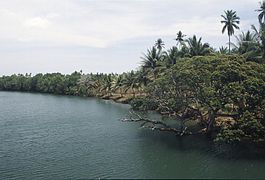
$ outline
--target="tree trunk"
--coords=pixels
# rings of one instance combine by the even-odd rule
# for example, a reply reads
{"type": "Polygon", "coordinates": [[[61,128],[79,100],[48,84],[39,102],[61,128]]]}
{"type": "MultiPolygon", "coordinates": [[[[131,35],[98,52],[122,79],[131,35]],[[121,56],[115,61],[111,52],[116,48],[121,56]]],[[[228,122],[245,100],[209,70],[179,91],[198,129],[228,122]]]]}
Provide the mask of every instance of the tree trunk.
{"type": "Polygon", "coordinates": [[[134,88],[132,88],[133,96],[134,99],[135,97],[135,92],[134,88]]]}
{"type": "Polygon", "coordinates": [[[120,99],[123,95],[123,93],[121,89],[119,89],[120,97],[120,99]]]}
{"type": "Polygon", "coordinates": [[[229,47],[229,54],[231,54],[231,48],[230,50],[231,43],[230,36],[228,34],[229,41],[229,45],[228,43],[229,47]]]}
{"type": "Polygon", "coordinates": [[[216,111],[212,110],[210,110],[209,109],[208,114],[207,128],[206,132],[209,133],[213,130],[214,125],[216,116],[216,111]]]}
{"type": "Polygon", "coordinates": [[[182,119],[180,119],[180,131],[183,132],[184,128],[184,120],[182,119]]]}

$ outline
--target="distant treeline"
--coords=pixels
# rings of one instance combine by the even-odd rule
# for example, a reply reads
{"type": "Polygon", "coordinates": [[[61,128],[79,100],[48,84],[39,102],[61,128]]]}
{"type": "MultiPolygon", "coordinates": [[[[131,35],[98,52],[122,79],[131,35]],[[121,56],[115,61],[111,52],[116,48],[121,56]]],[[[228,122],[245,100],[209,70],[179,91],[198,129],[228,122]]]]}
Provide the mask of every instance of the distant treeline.
{"type": "Polygon", "coordinates": [[[38,74],[32,77],[30,73],[25,75],[21,74],[16,75],[16,74],[9,76],[4,76],[0,78],[0,90],[11,91],[19,91],[34,92],[49,93],[58,94],[73,95],[77,95],[78,93],[78,85],[77,83],[81,76],[81,72],[75,72],[70,75],[64,75],[59,73],[43,74],[38,74]]]}

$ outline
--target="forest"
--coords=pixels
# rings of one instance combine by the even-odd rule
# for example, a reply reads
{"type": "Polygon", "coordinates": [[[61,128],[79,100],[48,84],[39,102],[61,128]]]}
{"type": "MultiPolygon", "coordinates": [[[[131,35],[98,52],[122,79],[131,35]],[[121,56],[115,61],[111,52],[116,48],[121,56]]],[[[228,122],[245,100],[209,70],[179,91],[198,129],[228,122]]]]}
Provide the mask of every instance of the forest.
{"type": "Polygon", "coordinates": [[[218,49],[213,48],[209,43],[203,42],[202,37],[193,36],[188,38],[182,31],[178,31],[175,39],[176,45],[166,50],[165,45],[161,37],[155,41],[154,46],[146,51],[142,56],[142,65],[136,70],[120,74],[110,73],[85,74],[81,71],[66,75],[59,73],[35,74],[14,74],[10,76],[1,76],[0,81],[0,91],[9,91],[35,92],[90,97],[96,97],[114,100],[118,102],[129,103],[134,110],[142,111],[153,110],[157,111],[163,115],[172,117],[176,119],[176,126],[170,126],[162,121],[155,121],[141,116],[133,111],[129,117],[121,120],[128,122],[141,122],[141,127],[160,131],[171,132],[178,136],[188,136],[200,134],[204,134],[210,137],[217,143],[242,143],[265,144],[265,1],[262,1],[256,11],[259,27],[251,26],[249,30],[235,35],[235,31],[240,31],[240,19],[235,11],[227,9],[221,17],[221,21],[223,28],[219,31],[228,35],[228,47],[223,46],[218,49]],[[236,38],[236,42],[231,42],[232,35],[236,38]]]}

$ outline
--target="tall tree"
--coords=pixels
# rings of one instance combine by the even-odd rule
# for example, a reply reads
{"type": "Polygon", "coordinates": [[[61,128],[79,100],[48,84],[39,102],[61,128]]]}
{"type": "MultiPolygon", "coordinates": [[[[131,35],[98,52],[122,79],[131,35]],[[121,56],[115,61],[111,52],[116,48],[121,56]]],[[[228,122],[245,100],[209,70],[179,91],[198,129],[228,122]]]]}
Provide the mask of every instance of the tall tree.
{"type": "Polygon", "coordinates": [[[118,89],[121,97],[122,95],[122,91],[123,79],[123,75],[118,75],[116,74],[113,78],[112,83],[112,87],[111,88],[115,93],[118,89]]]}
{"type": "Polygon", "coordinates": [[[161,57],[160,53],[159,53],[155,47],[154,46],[151,50],[149,49],[148,48],[146,55],[145,53],[143,57],[140,58],[144,61],[142,61],[143,65],[144,68],[149,69],[149,68],[151,69],[155,69],[157,66],[157,60],[158,62],[161,57]]]}
{"type": "Polygon", "coordinates": [[[259,41],[258,41],[260,45],[261,53],[262,55],[261,62],[264,62],[265,56],[265,24],[260,24],[260,29],[258,30],[253,24],[252,26],[252,30],[253,28],[256,37],[258,37],[259,41]]]}
{"type": "Polygon", "coordinates": [[[155,46],[159,51],[163,50],[161,49],[164,48],[164,44],[165,45],[162,39],[160,38],[155,42],[155,46]]]}
{"type": "Polygon", "coordinates": [[[260,9],[256,10],[257,11],[261,13],[259,14],[258,17],[260,24],[264,24],[265,22],[265,1],[263,0],[264,1],[260,2],[260,9]]]}
{"type": "Polygon", "coordinates": [[[228,48],[226,47],[222,47],[224,46],[220,47],[218,52],[221,54],[227,54],[228,52],[228,48]]]}
{"type": "Polygon", "coordinates": [[[181,56],[181,53],[179,49],[175,46],[173,46],[173,47],[168,50],[168,51],[164,53],[165,58],[165,62],[167,66],[170,66],[176,64],[177,58],[178,60],[181,56]]]}
{"type": "Polygon", "coordinates": [[[188,44],[189,52],[190,56],[202,56],[210,53],[211,51],[210,45],[207,43],[203,43],[201,42],[202,38],[197,39],[196,35],[195,35],[191,38],[189,38],[186,40],[188,44]]]}
{"type": "Polygon", "coordinates": [[[248,30],[245,34],[243,31],[241,35],[235,36],[237,40],[237,45],[233,44],[238,53],[244,55],[247,59],[248,60],[254,60],[258,58],[260,56],[261,50],[259,42],[258,35],[249,31],[248,30]]]}
{"type": "Polygon", "coordinates": [[[177,41],[177,45],[182,45],[184,41],[184,37],[187,35],[184,35],[180,30],[177,34],[175,41],[176,40],[177,41]]]}
{"type": "Polygon", "coordinates": [[[144,61],[142,61],[143,68],[146,70],[151,70],[153,73],[155,79],[158,72],[157,66],[158,67],[161,65],[158,63],[162,62],[163,58],[163,56],[161,52],[161,51],[158,50],[154,47],[153,46],[151,50],[148,49],[146,54],[143,55],[145,56],[140,58],[144,61]]]}
{"type": "Polygon", "coordinates": [[[225,13],[225,15],[221,15],[221,16],[224,20],[221,21],[222,24],[224,24],[222,31],[223,34],[227,29],[227,31],[229,39],[229,54],[231,51],[231,47],[230,49],[231,43],[231,37],[234,33],[234,27],[235,29],[239,29],[238,23],[239,24],[240,22],[240,18],[237,16],[236,11],[230,10],[224,11],[225,13]]]}

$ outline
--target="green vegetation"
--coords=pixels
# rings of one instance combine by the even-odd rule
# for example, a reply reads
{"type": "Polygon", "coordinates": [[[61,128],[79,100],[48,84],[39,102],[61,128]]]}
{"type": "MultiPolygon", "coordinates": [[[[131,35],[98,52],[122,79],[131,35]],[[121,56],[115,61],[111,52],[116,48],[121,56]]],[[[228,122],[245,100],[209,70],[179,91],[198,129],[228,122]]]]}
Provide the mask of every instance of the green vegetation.
{"type": "Polygon", "coordinates": [[[0,90],[11,91],[20,91],[31,92],[52,93],[56,94],[75,95],[82,95],[82,92],[77,84],[81,76],[81,74],[77,72],[75,72],[70,75],[63,75],[59,73],[45,74],[38,74],[34,76],[31,76],[31,74],[22,75],[22,74],[15,75],[9,76],[4,76],[0,78],[0,90]]]}
{"type": "Polygon", "coordinates": [[[70,75],[63,75],[59,73],[30,75],[31,74],[21,75],[4,76],[0,78],[0,90],[11,91],[22,91],[84,96],[91,96],[114,100],[120,102],[129,102],[134,110],[155,110],[164,115],[175,117],[177,126],[170,126],[164,122],[150,120],[133,113],[131,117],[123,121],[142,122],[142,127],[149,128],[153,130],[172,132],[179,136],[201,134],[209,135],[217,142],[248,142],[261,144],[265,142],[265,36],[265,0],[260,6],[258,18],[260,25],[259,30],[254,26],[248,31],[236,36],[237,43],[231,43],[231,37],[239,27],[239,18],[234,10],[228,10],[222,15],[223,33],[227,30],[229,38],[229,47],[220,47],[218,51],[213,48],[207,43],[203,43],[200,36],[187,37],[180,30],[177,34],[176,45],[167,50],[164,49],[164,41],[160,38],[156,41],[153,47],[142,56],[142,65],[138,70],[120,74],[84,74],[80,72],[75,72],[70,75]]]}
{"type": "Polygon", "coordinates": [[[232,140],[241,141],[250,140],[254,142],[264,141],[265,129],[265,115],[264,111],[265,107],[265,65],[254,62],[247,61],[244,57],[236,55],[214,55],[210,56],[200,56],[189,58],[183,58],[176,63],[176,65],[167,70],[163,76],[161,76],[147,86],[148,101],[153,100],[158,104],[158,110],[163,114],[169,114],[177,117],[177,119],[185,123],[192,121],[200,125],[199,131],[190,131],[188,126],[181,134],[188,135],[196,133],[208,133],[213,134],[217,133],[216,141],[224,141],[229,142],[232,140]]]}
{"type": "Polygon", "coordinates": [[[240,26],[236,25],[240,23],[240,18],[238,17],[237,16],[235,11],[231,10],[227,10],[226,12],[225,10],[225,15],[222,15],[222,16],[224,20],[223,20],[220,22],[225,24],[222,30],[222,33],[224,33],[226,29],[228,34],[229,40],[229,54],[231,50],[230,46],[231,44],[231,40],[230,38],[234,33],[234,28],[237,29],[239,29],[239,27],[240,26]]]}

